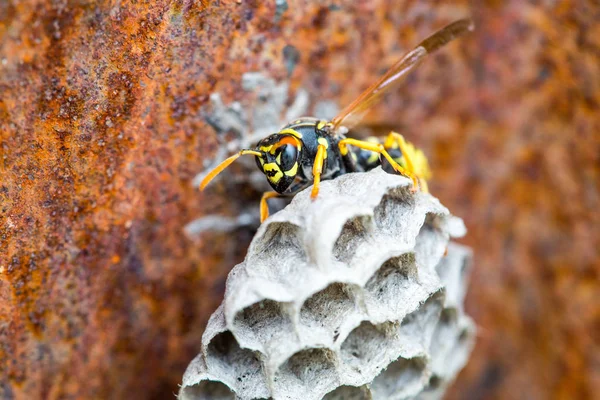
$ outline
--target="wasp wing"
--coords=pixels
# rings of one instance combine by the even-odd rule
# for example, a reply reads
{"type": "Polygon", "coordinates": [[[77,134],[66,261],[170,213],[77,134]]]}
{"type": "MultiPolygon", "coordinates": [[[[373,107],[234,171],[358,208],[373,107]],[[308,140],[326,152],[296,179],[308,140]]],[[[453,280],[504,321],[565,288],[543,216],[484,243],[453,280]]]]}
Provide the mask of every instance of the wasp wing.
{"type": "Polygon", "coordinates": [[[395,64],[377,81],[366,90],[355,100],[350,104],[337,116],[331,121],[334,131],[342,126],[350,128],[357,124],[364,115],[374,104],[380,100],[383,94],[387,92],[398,83],[428,55],[454,39],[468,32],[473,30],[474,26],[472,19],[461,19],[450,24],[436,32],[424,40],[414,49],[407,54],[395,64]]]}

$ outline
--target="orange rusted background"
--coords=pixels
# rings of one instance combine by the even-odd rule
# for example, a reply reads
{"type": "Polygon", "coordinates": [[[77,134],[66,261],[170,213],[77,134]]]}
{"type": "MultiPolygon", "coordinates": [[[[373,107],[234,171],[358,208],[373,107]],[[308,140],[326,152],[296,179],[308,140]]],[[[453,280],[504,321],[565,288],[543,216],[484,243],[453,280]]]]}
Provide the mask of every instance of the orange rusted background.
{"type": "MultiPolygon", "coordinates": [[[[429,59],[409,80],[369,117],[368,123],[396,128],[425,149],[435,170],[431,191],[468,224],[469,234],[463,241],[475,249],[475,266],[466,308],[479,325],[479,338],[471,360],[450,392],[450,398],[495,399],[591,398],[600,392],[600,262],[600,7],[596,1],[511,1],[454,2],[382,1],[288,2],[276,1],[154,1],[149,3],[118,1],[7,1],[0,1],[0,399],[127,398],[172,398],[186,365],[198,351],[205,321],[220,301],[227,271],[242,259],[254,228],[241,228],[227,234],[208,233],[196,238],[186,236],[182,228],[193,219],[210,214],[234,215],[258,202],[258,193],[247,189],[242,196],[228,196],[222,184],[201,195],[190,183],[218,147],[215,131],[206,123],[203,111],[212,92],[219,92],[226,103],[251,96],[239,89],[243,72],[258,71],[278,80],[289,79],[292,92],[306,88],[312,104],[327,99],[343,106],[420,39],[450,21],[472,13],[478,30],[429,59]],[[297,65],[292,69],[283,54],[286,46],[297,49],[297,65]]],[[[248,172],[238,166],[236,177],[248,172]]]]}

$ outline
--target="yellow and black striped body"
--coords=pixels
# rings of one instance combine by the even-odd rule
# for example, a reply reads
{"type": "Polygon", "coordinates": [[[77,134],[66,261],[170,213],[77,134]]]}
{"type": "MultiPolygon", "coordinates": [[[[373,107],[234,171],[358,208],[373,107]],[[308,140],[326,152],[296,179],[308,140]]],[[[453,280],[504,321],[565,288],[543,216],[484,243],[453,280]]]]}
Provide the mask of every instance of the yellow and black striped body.
{"type": "MultiPolygon", "coordinates": [[[[305,117],[294,121],[285,126],[277,133],[271,135],[259,142],[255,150],[266,155],[257,159],[257,164],[266,176],[273,189],[280,194],[293,194],[311,185],[314,179],[313,170],[319,145],[326,147],[320,180],[328,180],[349,172],[364,172],[381,165],[387,172],[394,173],[394,169],[386,159],[376,152],[352,146],[348,147],[344,155],[340,149],[340,141],[346,139],[345,135],[338,133],[330,133],[327,128],[328,121],[305,117]]],[[[423,181],[429,177],[429,170],[427,160],[422,152],[411,144],[404,142],[404,149],[410,153],[412,163],[407,163],[398,142],[394,140],[387,140],[373,137],[366,140],[370,143],[384,145],[392,159],[409,172],[413,174],[423,181]]]]}
{"type": "Polygon", "coordinates": [[[410,179],[414,191],[420,190],[427,191],[427,180],[430,174],[427,160],[423,152],[407,142],[400,133],[390,132],[385,139],[371,138],[367,140],[360,140],[350,137],[346,137],[347,129],[355,125],[366,111],[383,98],[383,94],[388,91],[399,82],[429,54],[438,49],[457,37],[473,30],[473,22],[469,19],[461,19],[450,24],[423,40],[416,47],[395,63],[389,70],[330,121],[326,121],[313,118],[300,118],[287,125],[279,131],[261,140],[255,149],[242,149],[221,162],[205,175],[200,184],[201,191],[221,172],[242,155],[252,155],[256,157],[257,165],[266,176],[270,185],[276,191],[264,193],[261,199],[260,212],[262,222],[268,217],[268,199],[291,195],[312,184],[311,199],[317,200],[321,181],[334,178],[345,173],[367,171],[381,165],[384,170],[400,174],[410,179]]]}
{"type": "Polygon", "coordinates": [[[347,172],[338,147],[336,138],[323,129],[327,121],[307,117],[296,120],[282,128],[278,133],[273,134],[262,140],[257,145],[256,150],[267,154],[266,158],[257,158],[258,167],[265,173],[272,188],[280,194],[293,194],[313,183],[313,166],[319,145],[324,145],[326,149],[322,179],[332,179],[347,172]],[[283,161],[281,156],[292,152],[288,147],[292,142],[296,142],[297,157],[293,164],[278,163],[277,158],[283,161]]]}
{"type": "MultiPolygon", "coordinates": [[[[375,137],[369,137],[364,141],[375,144],[383,144],[392,159],[405,169],[414,174],[423,181],[430,178],[430,172],[428,162],[424,154],[421,150],[414,147],[411,143],[407,142],[405,144],[413,165],[408,165],[397,140],[387,144],[385,138],[375,137]]],[[[346,163],[356,164],[356,168],[348,167],[354,171],[368,171],[381,165],[384,170],[389,173],[396,173],[386,158],[375,152],[359,148],[355,148],[351,150],[351,161],[348,156],[345,157],[346,163]]]]}

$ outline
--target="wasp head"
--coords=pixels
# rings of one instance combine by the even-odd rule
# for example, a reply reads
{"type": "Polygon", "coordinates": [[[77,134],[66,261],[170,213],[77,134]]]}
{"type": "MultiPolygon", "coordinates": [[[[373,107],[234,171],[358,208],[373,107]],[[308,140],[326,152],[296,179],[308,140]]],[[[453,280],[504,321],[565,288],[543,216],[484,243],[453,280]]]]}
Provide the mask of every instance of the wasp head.
{"type": "Polygon", "coordinates": [[[259,151],[264,155],[261,157],[256,157],[257,165],[266,176],[269,183],[273,189],[279,193],[284,193],[294,181],[297,175],[299,168],[299,162],[302,149],[302,143],[295,135],[278,133],[269,136],[261,140],[257,145],[257,151],[259,151]]]}

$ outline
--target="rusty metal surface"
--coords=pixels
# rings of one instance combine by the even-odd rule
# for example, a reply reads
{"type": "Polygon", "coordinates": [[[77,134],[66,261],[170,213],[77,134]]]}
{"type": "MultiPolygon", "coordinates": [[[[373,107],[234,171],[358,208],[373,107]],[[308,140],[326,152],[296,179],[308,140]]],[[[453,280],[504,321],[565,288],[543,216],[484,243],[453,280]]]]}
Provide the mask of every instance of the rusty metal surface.
{"type": "MultiPolygon", "coordinates": [[[[335,3],[289,2],[287,10],[273,1],[122,2],[8,1],[0,4],[0,397],[22,399],[97,398],[169,398],[176,390],[184,368],[198,349],[204,323],[220,300],[227,271],[243,257],[253,229],[189,238],[182,228],[193,219],[208,214],[235,215],[258,201],[258,194],[241,181],[228,187],[240,193],[231,197],[221,183],[201,195],[189,183],[217,151],[219,139],[204,117],[210,94],[218,91],[226,102],[249,99],[240,82],[245,71],[261,71],[280,81],[289,79],[291,90],[307,89],[312,104],[324,99],[344,106],[410,46],[445,23],[470,13],[466,1],[436,3],[377,1],[335,3]]],[[[430,189],[458,215],[464,218],[470,231],[464,242],[475,248],[476,266],[466,306],[481,328],[473,358],[451,391],[450,398],[589,398],[600,390],[600,308],[598,304],[600,227],[600,13],[593,1],[567,1],[545,6],[517,1],[488,1],[472,6],[478,30],[427,61],[396,94],[370,116],[368,123],[397,128],[429,153],[435,176],[430,189]]],[[[229,178],[247,172],[239,166],[229,178]]]]}

